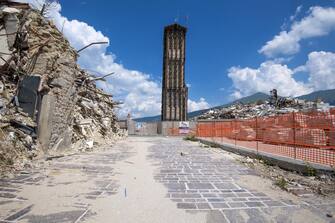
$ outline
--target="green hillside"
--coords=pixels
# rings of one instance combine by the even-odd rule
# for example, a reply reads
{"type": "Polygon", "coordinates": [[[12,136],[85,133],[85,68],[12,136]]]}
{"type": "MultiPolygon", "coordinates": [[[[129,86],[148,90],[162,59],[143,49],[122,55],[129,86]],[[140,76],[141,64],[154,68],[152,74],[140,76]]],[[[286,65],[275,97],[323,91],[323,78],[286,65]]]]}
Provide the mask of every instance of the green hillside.
{"type": "MultiPolygon", "coordinates": [[[[254,94],[234,101],[227,104],[222,105],[214,107],[207,109],[190,112],[189,111],[188,116],[190,119],[200,115],[212,109],[217,109],[230,106],[231,105],[237,103],[242,103],[244,104],[256,102],[259,100],[265,100],[269,98],[269,95],[259,92],[254,94]]],[[[321,99],[325,102],[330,104],[331,105],[335,106],[335,89],[331,89],[333,90],[328,90],[318,91],[305,95],[303,95],[296,98],[301,99],[312,101],[314,101],[320,98],[321,99]]],[[[135,121],[142,122],[148,122],[159,121],[161,117],[160,115],[157,116],[147,117],[135,119],[135,121]]]]}
{"type": "Polygon", "coordinates": [[[335,89],[331,89],[333,90],[328,90],[318,91],[305,95],[297,97],[297,98],[312,101],[314,101],[320,98],[323,101],[330,104],[330,105],[335,106],[335,89]]]}

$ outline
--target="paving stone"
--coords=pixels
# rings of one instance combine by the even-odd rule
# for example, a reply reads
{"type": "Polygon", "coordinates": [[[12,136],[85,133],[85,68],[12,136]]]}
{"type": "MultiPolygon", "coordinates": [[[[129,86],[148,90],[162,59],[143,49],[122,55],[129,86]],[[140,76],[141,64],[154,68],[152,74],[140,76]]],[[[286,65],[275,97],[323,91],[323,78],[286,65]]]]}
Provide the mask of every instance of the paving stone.
{"type": "Polygon", "coordinates": [[[211,209],[210,205],[207,203],[196,203],[197,208],[200,209],[211,209]]]}
{"type": "Polygon", "coordinates": [[[249,202],[250,201],[259,201],[262,199],[258,197],[252,197],[250,198],[251,197],[247,198],[249,202]]]}
{"type": "Polygon", "coordinates": [[[177,190],[175,189],[181,190],[185,190],[186,188],[184,183],[165,183],[167,184],[163,184],[170,190],[177,190]]]}
{"type": "Polygon", "coordinates": [[[159,171],[162,173],[180,173],[181,171],[182,170],[172,169],[165,169],[167,170],[163,170],[159,171]]]}
{"type": "Polygon", "coordinates": [[[203,202],[207,202],[207,200],[205,199],[196,199],[196,202],[202,203],[203,202]]]}
{"type": "Polygon", "coordinates": [[[273,200],[269,197],[260,197],[259,200],[264,201],[270,201],[273,200]]]}
{"type": "Polygon", "coordinates": [[[245,203],[241,202],[228,202],[228,205],[233,208],[247,207],[247,205],[245,203]]]}
{"type": "Polygon", "coordinates": [[[239,189],[237,186],[232,183],[224,182],[226,183],[214,183],[215,187],[219,189],[239,189]]]}
{"type": "Polygon", "coordinates": [[[95,191],[87,193],[87,195],[94,196],[98,196],[102,194],[102,191],[95,191]]]}
{"type": "Polygon", "coordinates": [[[192,194],[178,193],[174,193],[176,194],[171,194],[171,198],[201,198],[201,195],[199,194],[192,194]]]}
{"type": "Polygon", "coordinates": [[[203,193],[202,196],[206,198],[211,197],[217,197],[217,194],[211,193],[203,193]]]}
{"type": "Polygon", "coordinates": [[[263,203],[259,202],[245,202],[245,204],[249,207],[262,207],[265,205],[263,203]]]}
{"type": "Polygon", "coordinates": [[[177,203],[177,208],[182,209],[196,209],[197,208],[195,203],[177,203]]]}
{"type": "Polygon", "coordinates": [[[217,194],[218,197],[226,198],[235,197],[237,196],[233,193],[224,193],[222,194],[217,194]]]}
{"type": "Polygon", "coordinates": [[[223,198],[208,198],[208,200],[207,198],[208,202],[223,202],[226,200],[223,198]]]}
{"type": "Polygon", "coordinates": [[[237,193],[235,194],[239,197],[252,197],[252,194],[243,192],[241,193],[237,193]]]}
{"type": "Polygon", "coordinates": [[[171,201],[176,202],[182,202],[184,200],[182,199],[177,198],[179,199],[176,198],[172,198],[171,201]]]}
{"type": "Polygon", "coordinates": [[[49,214],[45,215],[27,215],[21,219],[23,220],[27,220],[27,222],[42,223],[52,223],[71,222],[76,222],[77,219],[81,216],[82,216],[85,211],[86,210],[76,210],[72,211],[67,211],[56,213],[49,214]]]}
{"type": "Polygon", "coordinates": [[[280,206],[284,206],[286,204],[281,203],[283,202],[277,201],[263,201],[263,203],[270,207],[280,206]]]}
{"type": "MultiPolygon", "coordinates": [[[[243,189],[240,189],[236,190],[231,190],[234,192],[247,192],[247,191],[243,189]]],[[[255,196],[256,196],[256,195],[255,194],[255,196]]]]}
{"type": "Polygon", "coordinates": [[[212,207],[215,208],[219,208],[220,209],[225,208],[229,208],[229,206],[225,203],[211,203],[212,207]]]}
{"type": "Polygon", "coordinates": [[[184,199],[185,202],[196,202],[196,199],[184,199]]]}
{"type": "Polygon", "coordinates": [[[0,197],[7,198],[14,198],[17,196],[14,194],[8,193],[4,192],[6,193],[0,193],[0,197]]]}
{"type": "Polygon", "coordinates": [[[21,217],[31,211],[31,208],[34,206],[32,205],[29,206],[19,211],[14,214],[11,215],[4,220],[6,221],[13,221],[21,217]]]}
{"type": "Polygon", "coordinates": [[[0,191],[9,192],[16,192],[19,190],[8,188],[0,188],[0,191]]]}
{"type": "Polygon", "coordinates": [[[261,192],[257,192],[255,193],[253,192],[252,194],[257,197],[266,197],[267,195],[261,192]]]}
{"type": "MultiPolygon", "coordinates": [[[[220,221],[206,221],[211,222],[226,222],[224,216],[232,222],[258,222],[290,222],[291,218],[287,218],[285,207],[292,207],[290,202],[285,203],[281,201],[272,200],[271,197],[260,191],[244,188],[237,184],[242,175],[257,175],[255,171],[232,160],[224,158],[218,159],[218,155],[206,150],[197,148],[199,146],[186,146],[181,149],[180,146],[173,143],[167,145],[153,146],[152,152],[160,162],[156,176],[160,176],[159,181],[170,180],[171,185],[178,177],[178,183],[184,182],[187,189],[183,188],[171,186],[167,191],[176,191],[171,194],[170,200],[180,203],[178,208],[185,209],[194,213],[205,211],[210,214],[210,208],[215,209],[224,220],[220,221]],[[286,217],[273,219],[262,210],[270,210],[278,208],[278,213],[286,217]],[[187,151],[188,155],[184,157],[179,156],[181,150],[187,151]],[[161,173],[162,169],[166,173],[161,173]],[[212,187],[206,188],[210,185],[212,187]]],[[[311,205],[305,208],[312,209],[311,205]]],[[[274,211],[270,214],[276,214],[274,211]]]]}
{"type": "Polygon", "coordinates": [[[234,201],[247,201],[247,199],[246,198],[242,198],[238,197],[239,198],[231,198],[233,202],[234,201]]]}
{"type": "Polygon", "coordinates": [[[221,193],[228,193],[234,191],[232,190],[220,190],[221,193]]]}
{"type": "Polygon", "coordinates": [[[291,200],[286,200],[282,201],[282,202],[288,205],[297,205],[297,203],[291,200]]]}
{"type": "Polygon", "coordinates": [[[199,191],[195,190],[186,190],[186,193],[197,193],[199,191]]]}

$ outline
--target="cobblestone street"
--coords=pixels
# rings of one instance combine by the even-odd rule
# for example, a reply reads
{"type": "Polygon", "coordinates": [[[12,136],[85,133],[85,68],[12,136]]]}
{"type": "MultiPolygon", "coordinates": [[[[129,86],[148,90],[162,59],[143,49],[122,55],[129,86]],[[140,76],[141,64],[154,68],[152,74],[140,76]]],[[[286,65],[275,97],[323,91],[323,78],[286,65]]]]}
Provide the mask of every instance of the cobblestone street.
{"type": "Polygon", "coordinates": [[[42,168],[24,172],[10,179],[0,179],[0,222],[182,222],[335,222],[335,201],[324,197],[314,196],[303,198],[288,193],[278,188],[268,179],[262,178],[253,170],[236,161],[234,157],[228,153],[219,149],[202,147],[196,142],[184,141],[180,138],[160,137],[131,137],[112,147],[96,152],[74,155],[52,160],[44,164],[42,168]]]}

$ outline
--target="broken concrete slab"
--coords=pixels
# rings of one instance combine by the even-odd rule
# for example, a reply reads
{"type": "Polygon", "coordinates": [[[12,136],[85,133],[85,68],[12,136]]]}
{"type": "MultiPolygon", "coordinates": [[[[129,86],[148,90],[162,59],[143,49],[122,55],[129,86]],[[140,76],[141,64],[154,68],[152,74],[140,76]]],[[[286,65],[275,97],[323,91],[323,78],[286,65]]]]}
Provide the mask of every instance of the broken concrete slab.
{"type": "Polygon", "coordinates": [[[16,34],[18,30],[19,21],[16,14],[12,13],[5,15],[5,25],[7,36],[7,40],[9,48],[10,49],[12,49],[15,42],[16,36],[16,34]]]}
{"type": "Polygon", "coordinates": [[[12,57],[11,52],[9,49],[7,38],[6,34],[7,34],[5,29],[0,27],[0,54],[1,58],[0,59],[0,68],[6,64],[10,59],[12,57]]]}
{"type": "Polygon", "coordinates": [[[15,8],[9,7],[2,7],[0,10],[3,12],[1,13],[8,14],[16,14],[20,13],[21,10],[15,8]]]}

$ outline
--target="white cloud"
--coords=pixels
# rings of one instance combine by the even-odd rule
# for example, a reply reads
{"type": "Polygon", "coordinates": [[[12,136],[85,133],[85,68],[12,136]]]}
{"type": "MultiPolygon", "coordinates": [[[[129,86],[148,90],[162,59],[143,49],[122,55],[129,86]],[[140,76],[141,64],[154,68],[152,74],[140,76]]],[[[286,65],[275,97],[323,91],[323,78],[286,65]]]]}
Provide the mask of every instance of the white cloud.
{"type": "Polygon", "coordinates": [[[269,91],[275,88],[277,89],[279,94],[283,96],[295,96],[304,94],[308,93],[312,90],[307,87],[304,83],[296,81],[292,76],[294,72],[285,65],[280,64],[272,61],[267,61],[262,63],[259,68],[255,69],[247,67],[245,68],[233,67],[228,70],[228,76],[233,80],[234,91],[231,96],[235,99],[250,95],[257,92],[269,93],[269,91]]]}
{"type": "Polygon", "coordinates": [[[335,53],[329,52],[319,51],[321,52],[311,52],[308,56],[308,60],[304,66],[301,66],[296,69],[297,73],[299,71],[303,71],[308,73],[309,74],[308,83],[314,90],[319,90],[334,89],[335,87],[335,53]]]}
{"type": "Polygon", "coordinates": [[[301,11],[302,9],[302,5],[299,5],[296,9],[295,14],[291,16],[290,15],[290,20],[291,22],[295,20],[298,15],[301,11]]]}
{"type": "Polygon", "coordinates": [[[271,40],[266,43],[258,52],[263,54],[269,57],[274,57],[282,55],[292,55],[300,51],[300,41],[304,39],[315,37],[324,36],[335,30],[335,8],[331,7],[327,8],[316,6],[310,8],[307,16],[301,20],[292,24],[289,31],[282,31],[271,40]]]}
{"type": "Polygon", "coordinates": [[[188,100],[188,110],[189,112],[205,109],[209,108],[210,106],[205,99],[206,98],[200,98],[198,102],[197,101],[193,101],[189,99],[188,100]]]}
{"type": "MultiPolygon", "coordinates": [[[[115,96],[115,99],[123,102],[118,111],[120,117],[124,117],[129,113],[131,113],[132,117],[140,117],[160,114],[161,108],[161,91],[160,82],[152,80],[151,76],[142,72],[125,68],[122,64],[115,62],[116,56],[108,52],[107,49],[108,45],[96,45],[81,51],[79,59],[79,63],[83,68],[96,71],[103,74],[115,72],[115,74],[107,78],[109,82],[105,83],[99,82],[98,86],[115,96]]],[[[74,48],[79,49],[92,42],[103,41],[110,42],[109,38],[103,35],[102,33],[86,23],[76,20],[70,20],[61,15],[61,7],[58,3],[48,14],[52,19],[57,27],[62,31],[74,48]]],[[[209,105],[207,103],[203,98],[198,102],[190,100],[191,104],[190,108],[196,109],[197,108],[201,109],[209,105]]],[[[43,0],[39,0],[37,5],[35,0],[21,0],[24,2],[34,3],[36,7],[40,7],[44,1],[43,0]]]]}
{"type": "Polygon", "coordinates": [[[297,96],[309,93],[313,91],[331,89],[335,89],[335,53],[321,51],[319,52],[312,52],[308,55],[308,59],[305,65],[300,66],[294,69],[289,68],[285,65],[280,64],[273,61],[267,61],[261,64],[259,68],[255,69],[247,67],[246,68],[234,67],[230,68],[228,75],[233,81],[234,90],[230,97],[237,99],[258,92],[268,93],[271,89],[276,88],[280,96],[297,96]],[[308,76],[306,83],[294,80],[294,73],[303,72],[308,76]]]}

